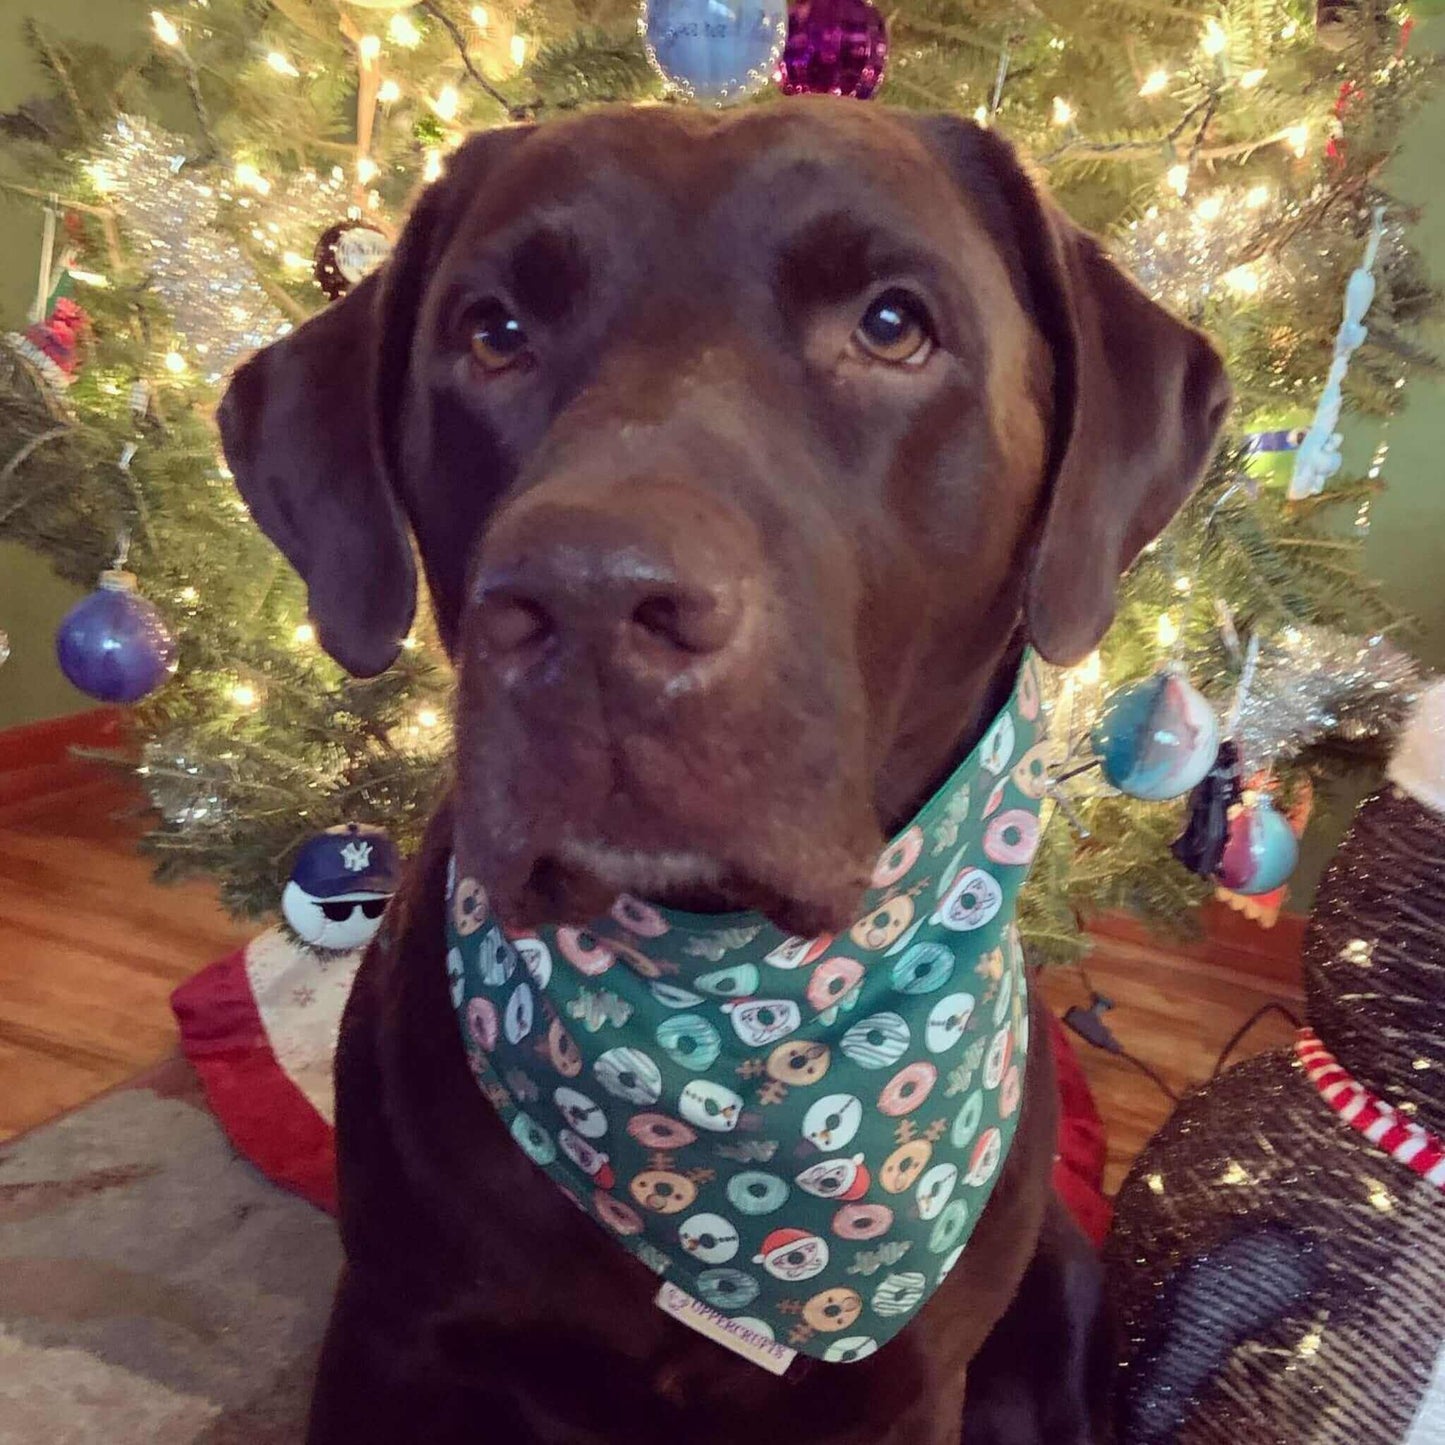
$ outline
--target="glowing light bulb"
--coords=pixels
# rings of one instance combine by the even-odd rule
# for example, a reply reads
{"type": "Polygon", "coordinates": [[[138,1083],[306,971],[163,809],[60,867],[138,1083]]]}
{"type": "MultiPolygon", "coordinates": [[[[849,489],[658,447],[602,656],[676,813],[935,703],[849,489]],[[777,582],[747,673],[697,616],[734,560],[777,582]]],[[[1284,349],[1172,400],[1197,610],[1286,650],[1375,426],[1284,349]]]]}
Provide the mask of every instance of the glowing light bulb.
{"type": "Polygon", "coordinates": [[[404,11],[399,11],[392,16],[388,26],[388,37],[396,44],[408,49],[416,47],[422,40],[422,32],[404,11]]]}
{"type": "Polygon", "coordinates": [[[1247,297],[1258,294],[1262,285],[1262,279],[1254,263],[1246,263],[1223,274],[1220,279],[1222,284],[1237,295],[1247,297]]]}
{"type": "Polygon", "coordinates": [[[1298,26],[1297,22],[1293,20],[1289,20],[1283,26],[1280,32],[1281,39],[1288,41],[1294,38],[1298,31],[1298,26]]]}
{"type": "Polygon", "coordinates": [[[1180,628],[1171,613],[1164,612],[1159,615],[1157,626],[1157,633],[1158,641],[1161,647],[1172,648],[1180,638],[1180,628]]]}
{"type": "Polygon", "coordinates": [[[1167,89],[1170,78],[1169,73],[1162,69],[1156,69],[1147,76],[1138,93],[1143,97],[1151,97],[1162,93],[1167,89]]]}
{"type": "Polygon", "coordinates": [[[270,181],[262,175],[254,164],[241,160],[235,165],[234,176],[236,183],[263,195],[269,194],[272,187],[270,181]]]}
{"type": "Polygon", "coordinates": [[[510,44],[510,54],[512,62],[515,66],[520,67],[525,63],[527,52],[527,46],[525,38],[520,35],[513,35],[510,44]]]}
{"type": "Polygon", "coordinates": [[[199,599],[199,591],[193,586],[189,585],[180,589],[178,593],[179,600],[188,605],[196,603],[199,599]]]}
{"type": "Polygon", "coordinates": [[[1188,164],[1179,162],[1169,168],[1166,173],[1166,183],[1181,198],[1187,193],[1190,175],[1188,164]]]}
{"type": "Polygon", "coordinates": [[[489,24],[489,16],[485,7],[481,5],[474,5],[470,11],[470,17],[475,27],[481,31],[487,31],[489,24]]]}
{"type": "Polygon", "coordinates": [[[294,78],[299,76],[300,72],[286,55],[278,51],[272,51],[267,55],[266,62],[270,69],[280,75],[294,78]]]}
{"type": "Polygon", "coordinates": [[[1222,54],[1228,46],[1228,36],[1217,19],[1211,17],[1206,23],[1200,44],[1205,53],[1213,58],[1222,54]]]}
{"type": "Polygon", "coordinates": [[[421,644],[420,640],[414,632],[406,636],[402,641],[401,645],[403,649],[410,651],[414,651],[420,648],[421,644]]]}
{"type": "Polygon", "coordinates": [[[449,84],[442,87],[432,104],[432,108],[440,119],[449,122],[455,120],[460,108],[460,95],[455,86],[449,84]]]}
{"type": "Polygon", "coordinates": [[[1223,197],[1217,193],[1213,193],[1202,198],[1195,207],[1195,213],[1201,219],[1207,222],[1211,222],[1218,219],[1223,210],[1224,202],[1223,197]]]}
{"type": "Polygon", "coordinates": [[[382,43],[379,37],[373,34],[365,34],[360,37],[357,42],[358,53],[362,61],[368,64],[374,63],[380,55],[382,43]]]}
{"type": "Polygon", "coordinates": [[[152,10],[150,18],[155,35],[165,45],[174,47],[180,45],[180,35],[178,29],[168,16],[158,10],[152,10]]]}
{"type": "Polygon", "coordinates": [[[172,350],[165,355],[162,362],[168,372],[174,375],[181,375],[186,371],[187,367],[185,359],[179,352],[172,350]]]}
{"type": "Polygon", "coordinates": [[[1307,124],[1302,122],[1286,129],[1283,133],[1283,139],[1297,158],[1303,158],[1308,149],[1309,141],[1309,128],[1307,124]]]}
{"type": "Polygon", "coordinates": [[[987,107],[981,103],[973,113],[973,119],[976,124],[980,126],[986,126],[989,118],[987,107]]]}
{"type": "Polygon", "coordinates": [[[1074,120],[1076,112],[1073,106],[1064,98],[1056,95],[1053,99],[1052,106],[1052,122],[1059,126],[1067,126],[1074,120]]]}
{"type": "Polygon", "coordinates": [[[422,176],[423,180],[428,184],[439,180],[443,172],[443,161],[441,152],[435,149],[426,150],[422,176]]]}
{"type": "Polygon", "coordinates": [[[363,186],[367,185],[374,179],[378,172],[377,163],[369,156],[360,156],[355,163],[355,170],[358,182],[363,186]]]}
{"type": "Polygon", "coordinates": [[[1091,685],[1097,684],[1102,679],[1102,661],[1099,651],[1095,650],[1073,669],[1073,674],[1082,684],[1091,685]]]}
{"type": "Polygon", "coordinates": [[[314,643],[316,639],[316,634],[313,625],[308,622],[303,622],[295,628],[293,636],[296,643],[306,645],[314,643]]]}
{"type": "Polygon", "coordinates": [[[1260,209],[1266,205],[1270,197],[1270,188],[1264,184],[1257,184],[1249,189],[1244,197],[1245,205],[1252,209],[1260,209]]]}
{"type": "Polygon", "coordinates": [[[1238,83],[1241,89],[1251,89],[1259,85],[1266,76],[1267,72],[1265,68],[1261,67],[1246,71],[1239,78],[1238,83]]]}
{"type": "Polygon", "coordinates": [[[393,104],[401,97],[401,89],[398,83],[393,79],[386,79],[381,84],[378,90],[378,99],[383,104],[393,104]]]}
{"type": "Polygon", "coordinates": [[[312,263],[305,255],[287,249],[282,256],[282,264],[287,270],[300,271],[308,269],[312,263]]]}
{"type": "Polygon", "coordinates": [[[439,725],[440,718],[438,713],[435,709],[428,707],[421,707],[416,714],[417,723],[421,728],[428,729],[434,728],[439,725]]]}
{"type": "Polygon", "coordinates": [[[1186,596],[1190,594],[1192,590],[1192,580],[1186,575],[1181,574],[1175,577],[1173,584],[1175,591],[1181,595],[1186,596]]]}
{"type": "Polygon", "coordinates": [[[100,289],[107,289],[110,284],[109,278],[102,274],[88,270],[75,267],[67,267],[67,273],[75,282],[100,289]]]}
{"type": "Polygon", "coordinates": [[[258,700],[258,693],[252,685],[242,682],[232,687],[230,695],[233,703],[242,708],[250,708],[255,706],[258,700]]]}

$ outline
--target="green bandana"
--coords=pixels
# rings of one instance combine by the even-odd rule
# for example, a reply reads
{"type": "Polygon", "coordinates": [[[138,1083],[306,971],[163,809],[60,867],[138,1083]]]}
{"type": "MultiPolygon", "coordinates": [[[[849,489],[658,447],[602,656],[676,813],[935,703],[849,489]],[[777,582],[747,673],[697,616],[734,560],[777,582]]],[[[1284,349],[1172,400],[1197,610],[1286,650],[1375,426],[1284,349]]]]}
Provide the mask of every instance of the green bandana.
{"type": "Polygon", "coordinates": [[[1013,910],[1036,848],[1046,775],[1037,662],[1027,658],[1012,698],[977,748],[879,858],[860,920],[840,936],[789,937],[755,913],[713,917],[676,913],[624,896],[594,925],[503,934],[480,882],[448,873],[448,971],[466,1052],[478,1082],[526,1154],[588,1214],[727,1333],[773,1345],[785,1368],[793,1349],[835,1363],[868,1356],[911,1320],[955,1264],[986,1203],[1016,1129],[1028,1039],[1027,988],[1013,910]]]}

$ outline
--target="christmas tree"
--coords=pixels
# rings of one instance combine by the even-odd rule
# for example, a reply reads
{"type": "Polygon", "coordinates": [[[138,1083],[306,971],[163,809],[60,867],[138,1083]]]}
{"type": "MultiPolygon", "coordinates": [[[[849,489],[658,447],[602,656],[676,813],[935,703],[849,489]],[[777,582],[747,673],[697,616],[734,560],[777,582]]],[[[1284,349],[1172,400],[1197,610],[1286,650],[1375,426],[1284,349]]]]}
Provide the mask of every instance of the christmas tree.
{"type": "MultiPolygon", "coordinates": [[[[177,643],[176,674],[134,709],[142,779],[161,820],[148,841],[163,877],[209,872],[238,912],[273,909],[298,847],[317,830],[347,820],[383,825],[408,846],[445,781],[449,672],[425,619],[382,677],[351,680],[318,648],[299,581],[249,520],[222,465],[211,417],[228,369],[247,352],[303,320],[382,257],[413,196],[468,131],[608,103],[777,103],[785,89],[840,88],[871,104],[958,111],[1005,133],[1032,158],[1070,214],[1101,234],[1151,291],[1208,329],[1227,355],[1239,399],[1233,433],[1193,503],[1126,580],[1117,621],[1099,653],[1059,681],[1055,736],[1078,742],[1110,689],[1173,659],[1224,710],[1258,638],[1276,661],[1314,672],[1343,656],[1327,632],[1371,636],[1396,624],[1357,565],[1371,500],[1383,484],[1384,444],[1364,477],[1330,472],[1330,414],[1309,430],[1336,357],[1348,281],[1370,245],[1375,287],[1366,336],[1353,338],[1339,400],[1371,425],[1387,423],[1412,367],[1432,365],[1411,332],[1436,302],[1409,247],[1409,213],[1380,188],[1380,173],[1432,68],[1410,45],[1411,20],[1378,0],[1307,5],[1295,0],[974,0],[910,0],[884,15],[862,0],[802,0],[769,16],[761,54],[742,48],[735,75],[688,73],[698,56],[664,43],[690,11],[686,0],[643,11],[617,0],[167,0],[163,9],[136,12],[139,53],[114,53],[29,26],[54,90],[2,119],[3,142],[25,175],[4,201],[53,212],[33,324],[0,352],[0,533],[39,548],[62,575],[87,586],[122,556],[177,643]]],[[[1173,922],[1211,888],[1169,856],[1180,810],[1132,801],[1085,774],[1060,788],[1071,822],[1050,827],[1025,912],[1042,955],[1069,953],[1083,907],[1125,906],[1173,922]]],[[[1289,802],[1313,772],[1352,761],[1261,745],[1250,761],[1289,802]]]]}

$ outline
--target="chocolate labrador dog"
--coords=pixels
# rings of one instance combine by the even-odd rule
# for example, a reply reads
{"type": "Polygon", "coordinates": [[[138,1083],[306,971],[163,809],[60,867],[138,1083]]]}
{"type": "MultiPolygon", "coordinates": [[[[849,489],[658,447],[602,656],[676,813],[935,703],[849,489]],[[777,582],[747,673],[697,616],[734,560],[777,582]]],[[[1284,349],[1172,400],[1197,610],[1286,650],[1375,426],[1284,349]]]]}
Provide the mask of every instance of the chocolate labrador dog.
{"type": "Polygon", "coordinates": [[[319,1369],[312,1445],[492,1442],[557,1445],[875,1445],[1098,1441],[1099,1299],[1089,1256],[1049,1198],[1056,1115],[1046,1049],[1031,1050],[1016,1140],[961,1262],[895,1342],[846,1366],[800,1357],[781,1378],[722,1349],[654,1307],[655,1278],[578,1210],[518,1149],[466,1066],[442,963],[447,857],[485,881],[508,922],[592,918],[622,891],[696,910],[754,909],[796,935],[837,928],[853,917],[881,842],[971,749],[1006,698],[1026,645],[1058,664],[1082,659],[1110,625],[1117,578],[1196,485],[1229,401],[1220,361],[1203,337],[1155,305],[1040,194],[1005,141],[971,124],[831,100],[801,100],[719,116],[665,107],[611,110],[475,136],[419,200],[385,269],[239,370],[219,415],[228,459],[255,517],[305,579],[320,641],[346,669],[370,676],[389,664],[413,619],[418,555],[458,680],[455,781],[354,985],[336,1063],[345,1271],[319,1369]]]}

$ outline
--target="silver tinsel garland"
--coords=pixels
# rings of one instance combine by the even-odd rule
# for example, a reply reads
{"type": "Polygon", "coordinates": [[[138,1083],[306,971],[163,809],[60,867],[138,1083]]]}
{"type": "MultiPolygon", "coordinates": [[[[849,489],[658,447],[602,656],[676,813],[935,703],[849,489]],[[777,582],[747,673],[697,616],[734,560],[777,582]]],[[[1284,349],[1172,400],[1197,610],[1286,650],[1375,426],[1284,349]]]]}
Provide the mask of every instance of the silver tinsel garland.
{"type": "Polygon", "coordinates": [[[347,213],[350,190],[343,176],[304,172],[244,185],[220,165],[196,166],[189,160],[182,139],[144,119],[122,115],[108,133],[88,168],[97,186],[115,206],[139,260],[169,310],[182,344],[199,371],[210,381],[218,380],[246,355],[289,331],[292,325],[256,278],[256,264],[224,222],[230,220],[252,249],[278,261],[289,251],[308,261],[320,232],[347,213]]]}

